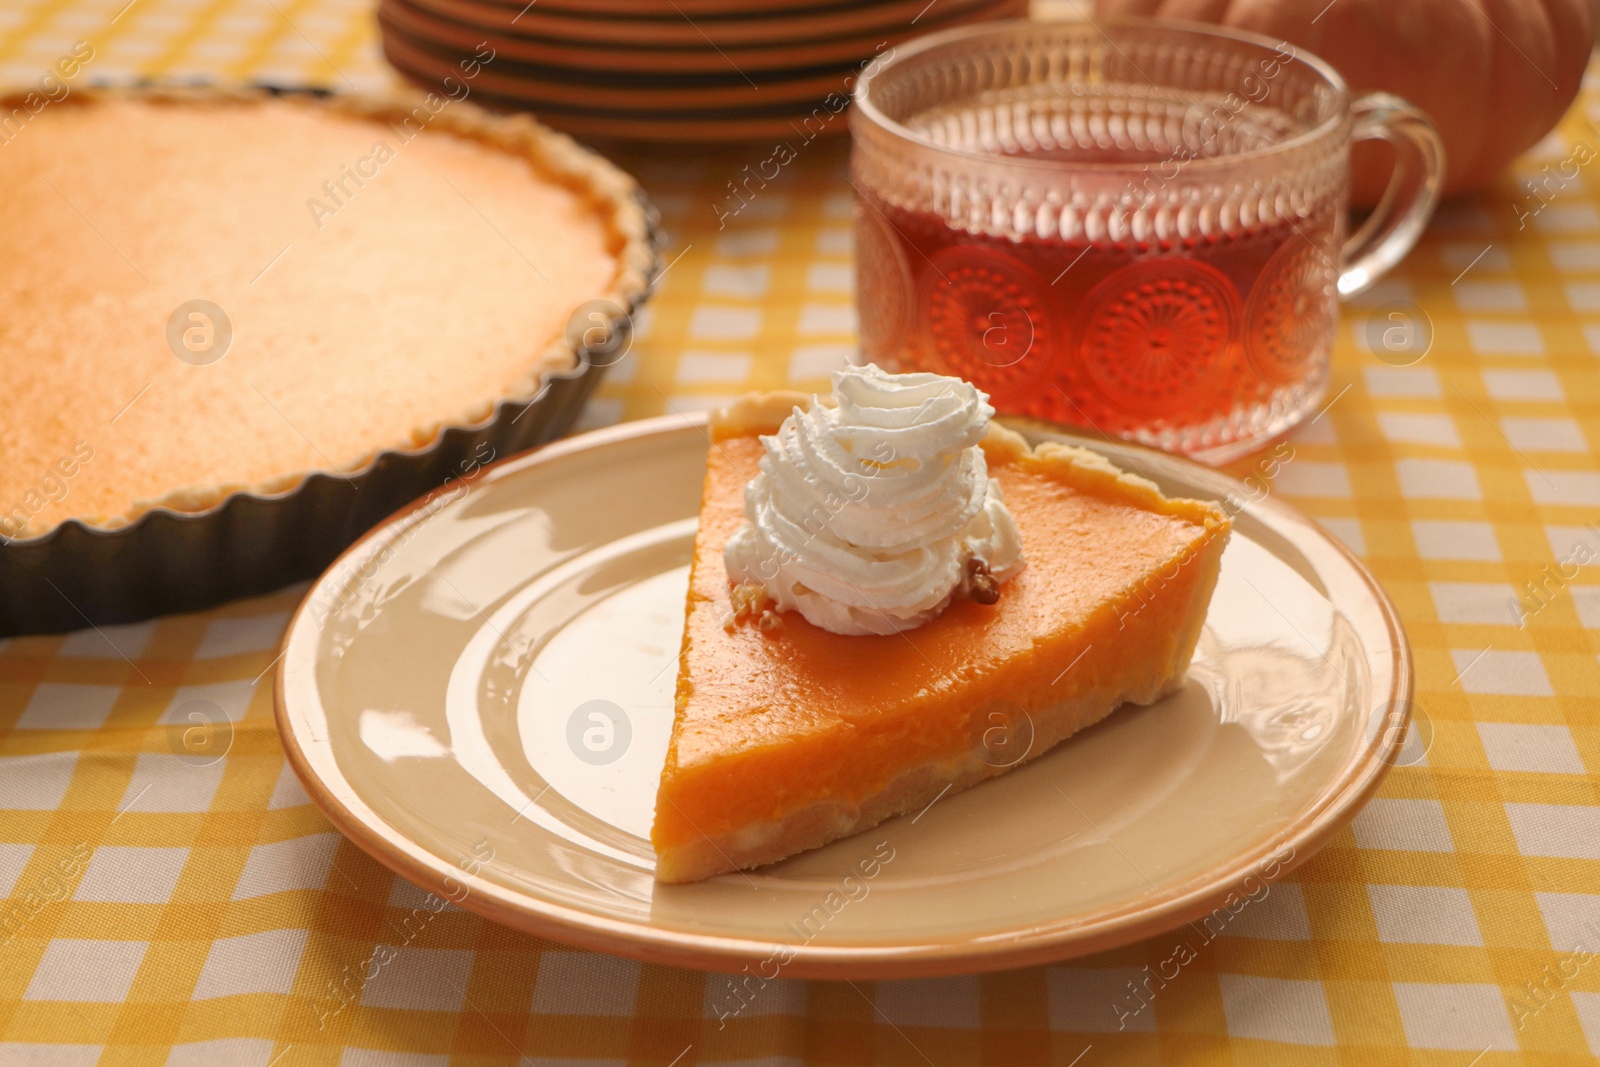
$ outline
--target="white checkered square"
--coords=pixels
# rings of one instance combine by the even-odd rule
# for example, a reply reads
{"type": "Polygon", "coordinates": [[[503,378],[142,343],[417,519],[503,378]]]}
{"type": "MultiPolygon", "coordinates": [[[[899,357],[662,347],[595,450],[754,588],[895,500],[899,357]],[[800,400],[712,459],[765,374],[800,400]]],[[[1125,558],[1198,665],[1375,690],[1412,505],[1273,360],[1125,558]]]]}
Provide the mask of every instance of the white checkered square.
{"type": "Polygon", "coordinates": [[[1560,569],[1566,571],[1574,565],[1580,566],[1600,564],[1600,528],[1591,523],[1587,526],[1564,524],[1549,524],[1544,528],[1554,561],[1560,564],[1560,569]]]}
{"type": "Polygon", "coordinates": [[[216,725],[220,724],[219,712],[231,722],[239,722],[245,718],[257,685],[250,678],[234,681],[177,688],[158,720],[160,724],[188,726],[203,721],[216,725]]]}
{"type": "Polygon", "coordinates": [[[1600,472],[1540,470],[1522,472],[1529,491],[1536,504],[1555,505],[1592,507],[1600,506],[1600,472]]]}
{"type": "Polygon", "coordinates": [[[807,289],[816,292],[849,294],[854,292],[854,270],[850,265],[833,263],[814,263],[809,268],[807,274],[807,289]]]}
{"type": "MultiPolygon", "coordinates": [[[[1535,224],[1542,230],[1548,232],[1577,232],[1600,228],[1600,217],[1597,217],[1594,205],[1580,201],[1545,205],[1534,218],[1535,224]]],[[[1563,143],[1558,145],[1555,152],[1550,158],[1552,162],[1565,157],[1570,149],[1563,143]]]]}
{"type": "Polygon", "coordinates": [[[1600,1059],[1600,994],[1575,990],[1569,990],[1568,994],[1578,1018],[1587,1043],[1593,1055],[1600,1059]]]}
{"type": "Polygon", "coordinates": [[[0,900],[10,897],[17,882],[36,848],[32,843],[0,843],[0,900]]]}
{"type": "Polygon", "coordinates": [[[1051,1030],[1062,1032],[1114,1033],[1119,1032],[1151,1033],[1155,1031],[1158,1004],[1145,1001],[1150,994],[1143,991],[1144,970],[1132,968],[1057,967],[1049,967],[1045,973],[1048,1017],[1051,1030]]]}
{"type": "Polygon", "coordinates": [[[718,235],[714,244],[715,252],[719,257],[736,258],[769,256],[776,252],[780,239],[778,230],[769,228],[736,228],[718,235]]]}
{"type": "Polygon", "coordinates": [[[853,250],[853,230],[848,227],[824,227],[817,232],[815,247],[816,252],[823,255],[850,255],[853,250]]]}
{"type": "Polygon", "coordinates": [[[125,1001],[148,947],[145,941],[74,939],[58,939],[50,941],[23,995],[23,999],[104,1003],[119,1003],[125,1001]]]}
{"type": "Polygon", "coordinates": [[[1563,286],[1569,306],[1573,311],[1582,312],[1600,311],[1600,283],[1588,282],[1568,282],[1563,286]]]}
{"type": "Polygon", "coordinates": [[[1436,398],[1442,395],[1438,375],[1432,369],[1417,367],[1368,367],[1363,370],[1368,392],[1373,396],[1391,398],[1436,398]]]}
{"type": "Polygon", "coordinates": [[[51,1044],[8,1042],[0,1042],[0,1063],[12,1067],[95,1067],[101,1060],[104,1046],[76,1044],[51,1044]]]}
{"type": "Polygon", "coordinates": [[[204,963],[192,996],[197,1001],[246,994],[290,994],[308,938],[308,930],[289,928],[214,940],[204,963]]]}
{"type": "Polygon", "coordinates": [[[1418,554],[1425,559],[1441,559],[1483,561],[1500,561],[1502,556],[1493,527],[1485,521],[1415,520],[1411,523],[1418,554]]]}
{"type": "Polygon", "coordinates": [[[664,413],[684,415],[726,407],[731,398],[727,395],[712,393],[680,393],[674,392],[668,400],[664,408],[664,413]]]}
{"type": "Polygon", "coordinates": [[[1451,984],[1395,983],[1394,989],[1407,1042],[1413,1048],[1452,1049],[1477,1054],[1488,1048],[1514,1052],[1518,1047],[1500,987],[1487,984],[1451,984]]]}
{"type": "Polygon", "coordinates": [[[1551,241],[1546,244],[1545,249],[1556,269],[1562,273],[1581,273],[1600,268],[1600,241],[1551,241]]]}
{"type": "Polygon", "coordinates": [[[814,378],[826,378],[834,372],[847,366],[858,349],[852,344],[840,343],[820,343],[800,346],[793,349],[788,369],[788,376],[791,383],[804,381],[814,378]]]}
{"type": "Polygon", "coordinates": [[[53,811],[60,807],[71,781],[78,757],[75,751],[0,758],[0,811],[11,810],[53,811]]]}
{"type": "Polygon", "coordinates": [[[1335,1044],[1331,1019],[1322,983],[1314,981],[1263,978],[1233,974],[1218,974],[1218,980],[1229,1035],[1233,1037],[1303,1045],[1330,1046],[1335,1044]]]}
{"type": "Polygon", "coordinates": [[[1600,807],[1518,803],[1507,803],[1505,808],[1519,851],[1523,855],[1595,860],[1600,858],[1600,807]]]}
{"type": "Polygon", "coordinates": [[[692,314],[688,330],[689,337],[699,340],[748,340],[754,338],[760,331],[762,319],[761,309],[714,305],[699,305],[692,314]]]}
{"type": "Polygon", "coordinates": [[[788,214],[793,204],[786,195],[768,190],[761,190],[760,195],[744,203],[738,213],[740,219],[748,222],[780,220],[788,214]]]}
{"type": "Polygon", "coordinates": [[[702,352],[684,352],[679,357],[675,381],[681,384],[692,385],[707,383],[741,383],[748,377],[753,359],[749,353],[725,354],[702,352]]]}
{"type": "Polygon", "coordinates": [[[297,776],[290,765],[285,761],[268,802],[268,810],[274,810],[305,805],[311,802],[297,776]]]}
{"type": "Polygon", "coordinates": [[[322,833],[253,846],[231,898],[241,900],[287,891],[320,889],[325,884],[340,837],[337,833],[322,833]]]}
{"type": "MultiPolygon", "coordinates": [[[[1528,356],[1545,354],[1545,345],[1537,327],[1531,323],[1521,323],[1490,321],[1468,321],[1466,325],[1471,346],[1479,355],[1497,355],[1528,356]]],[[[1521,301],[1521,289],[1506,282],[1521,301]]]]}
{"type": "Polygon", "coordinates": [[[157,812],[180,812],[201,813],[208,812],[226,766],[225,759],[209,764],[200,764],[176,755],[141,753],[137,758],[134,771],[118,810],[146,813],[157,812]]]}
{"type": "Polygon", "coordinates": [[[1592,629],[1600,629],[1600,587],[1582,586],[1574,586],[1569,589],[1582,626],[1592,629]]]}
{"type": "Polygon", "coordinates": [[[379,970],[363,989],[360,1000],[364,1006],[410,1010],[457,1012],[462,1009],[474,957],[472,950],[395,948],[393,960],[379,970]]]}
{"type": "Polygon", "coordinates": [[[102,726],[121,692],[118,687],[110,686],[52,683],[40,683],[35,688],[16,725],[16,729],[75,730],[94,730],[102,726]]]}
{"type": "Polygon", "coordinates": [[[850,303],[828,304],[808,303],[801,307],[796,329],[798,334],[802,336],[853,334],[857,331],[856,309],[850,303]]]}
{"type": "Polygon", "coordinates": [[[1297,883],[1279,882],[1270,886],[1265,897],[1250,902],[1222,932],[1222,936],[1288,941],[1310,941],[1311,933],[1301,888],[1297,883]]]}
{"type": "Polygon", "coordinates": [[[1366,556],[1367,550],[1360,520],[1352,518],[1322,517],[1316,521],[1346,545],[1358,556],[1366,556]]]}
{"type": "Polygon", "coordinates": [[[1562,401],[1565,395],[1558,378],[1553,372],[1545,370],[1483,370],[1482,376],[1486,390],[1491,397],[1500,401],[1562,401]]]}
{"type": "Polygon", "coordinates": [[[1380,430],[1384,437],[1391,442],[1460,448],[1461,440],[1454,422],[1449,416],[1439,414],[1384,412],[1377,415],[1380,430]]]}
{"type": "Polygon", "coordinates": [[[1559,952],[1571,952],[1580,948],[1593,952],[1600,948],[1600,896],[1588,894],[1542,892],[1534,894],[1546,927],[1552,948],[1559,952]]]}
{"type": "Polygon", "coordinates": [[[254,37],[273,29],[273,19],[256,11],[246,9],[242,10],[234,8],[228,10],[218,18],[216,24],[219,30],[232,35],[254,37]]]}
{"type": "Polygon", "coordinates": [[[138,904],[164,904],[170,901],[189,854],[189,849],[182,847],[137,847],[103,845],[93,850],[88,867],[72,896],[79,901],[138,904]]]}
{"type": "MultiPolygon", "coordinates": [[[[1451,288],[1458,308],[1466,312],[1524,312],[1527,308],[1527,301],[1521,286],[1513,281],[1462,280],[1451,288]]],[[[1467,324],[1471,343],[1480,353],[1489,351],[1480,344],[1480,339],[1473,327],[1481,325],[1502,325],[1497,323],[1476,323],[1469,320],[1467,324]]]]}
{"type": "Polygon", "coordinates": [[[1418,943],[1478,946],[1483,944],[1469,894],[1464,888],[1375,884],[1366,886],[1379,938],[1383,943],[1418,943]]]}
{"type": "Polygon", "coordinates": [[[1516,625],[1519,616],[1508,606],[1515,601],[1515,590],[1507,583],[1430,582],[1429,589],[1439,621],[1447,623],[1468,623],[1498,625],[1516,625]]]}
{"type": "Polygon", "coordinates": [[[713,264],[705,269],[701,281],[702,292],[710,296],[744,299],[758,299],[766,295],[770,287],[771,279],[770,267],[763,264],[736,265],[732,264],[713,264]]]}
{"type": "MultiPolygon", "coordinates": [[[[545,950],[539,957],[532,1006],[535,1015],[599,1015],[627,1017],[634,1013],[641,966],[637,961],[596,953],[552,950],[545,950]]],[[[708,1007],[716,993],[724,989],[727,982],[751,977],[747,975],[708,975],[706,981],[708,1007]]],[[[742,1002],[730,995],[716,999],[726,1012],[742,1002]]],[[[769,990],[762,989],[745,997],[759,1001],[769,990]]]]}
{"type": "Polygon", "coordinates": [[[1586,344],[1591,354],[1600,355],[1600,325],[1583,325],[1582,330],[1586,344]]]}
{"type": "MultiPolygon", "coordinates": [[[[451,1058],[446,1054],[431,1054],[416,1052],[405,1052],[355,1047],[346,1047],[339,1061],[339,1067],[448,1067],[451,1058]]],[[[592,1060],[573,1061],[596,1067],[604,1067],[604,1061],[592,1060]]],[[[529,1060],[530,1067],[548,1067],[549,1061],[529,1060]]]]}
{"type": "Polygon", "coordinates": [[[1401,494],[1409,499],[1444,499],[1481,500],[1481,490],[1475,469],[1468,463],[1459,461],[1408,458],[1397,461],[1395,466],[1401,494]]]}
{"type": "Polygon", "coordinates": [[[979,1025],[979,984],[976,976],[958,976],[945,978],[904,980],[880,982],[876,984],[875,1003],[878,1010],[897,1027],[935,1027],[976,1029],[979,1025]]]}
{"type": "Polygon", "coordinates": [[[218,618],[210,623],[195,654],[196,659],[205,660],[256,652],[275,651],[281,640],[288,621],[288,611],[240,618],[218,618]]]}
{"type": "Polygon", "coordinates": [[[1585,769],[1568,726],[1558,724],[1540,725],[1512,723],[1478,722],[1477,729],[1491,767],[1498,771],[1519,771],[1566,774],[1585,774],[1585,769]]]}
{"type": "Polygon", "coordinates": [[[1351,828],[1358,847],[1377,850],[1453,852],[1453,842],[1441,804],[1438,800],[1377,797],[1369,802],[1353,821],[1351,828]]]}
{"type": "Polygon", "coordinates": [[[1503,432],[1514,447],[1526,451],[1586,452],[1588,446],[1581,430],[1575,420],[1568,418],[1504,417],[1499,420],[1503,432]]]}
{"type": "Polygon", "coordinates": [[[1347,469],[1339,463],[1297,459],[1280,467],[1279,472],[1273,481],[1275,488],[1293,496],[1348,499],[1352,494],[1347,469]]]}
{"type": "Polygon", "coordinates": [[[1485,651],[1452,650],[1451,655],[1458,673],[1459,683],[1467,693],[1522,696],[1552,696],[1553,692],[1541,659],[1536,652],[1492,650],[1485,651]]]}
{"type": "Polygon", "coordinates": [[[192,43],[189,47],[190,53],[206,65],[230,65],[237,62],[253,49],[253,42],[242,40],[200,40],[192,43]]]}
{"type": "Polygon", "coordinates": [[[707,974],[702,1017],[719,1022],[718,1030],[724,1027],[730,1020],[779,1015],[802,1017],[806,1014],[809,984],[803,981],[779,978],[763,980],[757,968],[752,967],[750,972],[729,975],[707,974]]]}
{"type": "Polygon", "coordinates": [[[271,1039],[229,1038],[174,1045],[163,1067],[268,1067],[275,1044],[271,1039]]]}

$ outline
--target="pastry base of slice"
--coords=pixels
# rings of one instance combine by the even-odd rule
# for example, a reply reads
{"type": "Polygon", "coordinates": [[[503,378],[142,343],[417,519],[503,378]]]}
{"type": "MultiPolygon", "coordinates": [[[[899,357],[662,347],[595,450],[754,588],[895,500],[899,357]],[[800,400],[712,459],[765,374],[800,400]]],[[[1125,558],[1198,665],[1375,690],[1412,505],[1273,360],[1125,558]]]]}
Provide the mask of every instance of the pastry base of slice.
{"type": "Polygon", "coordinates": [[[818,629],[791,612],[770,632],[744,621],[732,626],[722,547],[742,521],[743,490],[762,453],[756,435],[773,432],[800,398],[786,394],[750,399],[714,420],[681,649],[673,735],[659,790],[653,836],[659,881],[686,882],[771,863],[924,807],[943,792],[964,789],[1034,758],[1126,703],[1150,704],[1182,685],[1216,581],[1230,523],[1215,505],[1163,497],[1152,483],[1119,471],[1093,452],[1051,444],[1030,451],[1015,433],[993,426],[983,446],[1021,533],[1027,567],[1005,585],[995,606],[957,599],[938,619],[900,636],[842,636],[818,629]]]}

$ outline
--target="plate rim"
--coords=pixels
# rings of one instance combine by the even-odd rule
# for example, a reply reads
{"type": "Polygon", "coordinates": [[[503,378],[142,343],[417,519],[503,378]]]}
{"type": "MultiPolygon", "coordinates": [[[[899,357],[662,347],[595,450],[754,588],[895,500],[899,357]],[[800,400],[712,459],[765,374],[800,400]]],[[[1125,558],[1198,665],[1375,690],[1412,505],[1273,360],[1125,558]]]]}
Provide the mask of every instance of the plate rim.
{"type": "MultiPolygon", "coordinates": [[[[1232,855],[1181,883],[1154,894],[1130,897],[1079,917],[944,941],[904,941],[865,945],[819,946],[675,929],[605,916],[516,892],[452,865],[412,841],[371,809],[345,780],[332,787],[313,770],[309,752],[295,728],[287,694],[301,671],[315,672],[316,655],[304,666],[296,658],[297,645],[315,649],[316,628],[303,625],[320,586],[374,540],[405,531],[408,520],[445,494],[460,491],[458,486],[436,488],[382,520],[342,552],[310,586],[288,620],[274,673],[274,719],[287,760],[311,799],[340,833],[397,875],[423,887],[433,886],[461,908],[512,928],[583,948],[665,965],[732,973],[773,956],[776,948],[792,950],[780,971],[793,978],[887,979],[967,974],[1051,963],[1123,946],[1173,930],[1212,913],[1270,860],[1278,867],[1273,883],[1309,859],[1350,822],[1378,788],[1405,741],[1414,698],[1414,666],[1408,639],[1395,606],[1369,569],[1345,545],[1296,508],[1272,496],[1245,503],[1240,513],[1266,513],[1305,526],[1336,552],[1362,582],[1390,636],[1394,681],[1387,695],[1385,728],[1373,732],[1357,762],[1284,832],[1263,845],[1232,855]]],[[[637,438],[694,431],[706,437],[706,413],[659,416],[586,432],[487,465],[465,483],[511,476],[591,450],[633,442],[637,438]]],[[[1159,466],[1192,466],[1209,479],[1246,488],[1231,476],[1183,457],[1128,442],[1052,428],[1053,433],[1095,449],[1136,453],[1159,466]]],[[[308,739],[330,750],[330,740],[308,739]]]]}

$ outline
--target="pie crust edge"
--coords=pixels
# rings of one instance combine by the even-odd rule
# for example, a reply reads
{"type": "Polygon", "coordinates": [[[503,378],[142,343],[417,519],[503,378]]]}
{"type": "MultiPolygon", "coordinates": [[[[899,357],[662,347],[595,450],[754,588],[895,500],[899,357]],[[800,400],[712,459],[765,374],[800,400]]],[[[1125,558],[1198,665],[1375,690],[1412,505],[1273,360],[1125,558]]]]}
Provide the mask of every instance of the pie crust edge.
{"type": "MultiPolygon", "coordinates": [[[[482,143],[528,160],[537,171],[588,201],[607,230],[617,270],[609,289],[586,300],[613,304],[621,314],[611,320],[613,333],[631,320],[659,272],[653,217],[637,181],[610,161],[525,114],[494,114],[463,99],[435,112],[425,106],[430,94],[407,88],[378,93],[322,94],[248,87],[154,85],[86,88],[73,92],[74,107],[115,99],[194,106],[235,106],[268,103],[285,104],[368,121],[401,120],[420,107],[429,114],[428,129],[482,143]]],[[[497,394],[455,413],[415,426],[404,439],[378,445],[333,467],[292,470],[259,482],[178,486],[154,499],[136,500],[118,515],[73,515],[18,538],[0,537],[0,543],[38,543],[55,535],[63,526],[75,523],[92,530],[111,531],[131,526],[148,513],[165,510],[192,517],[212,511],[236,494],[279,499],[292,494],[317,473],[348,479],[364,474],[386,453],[416,455],[435,446],[446,429],[480,430],[493,420],[501,403],[534,401],[550,375],[571,372],[580,366],[580,354],[565,329],[530,357],[528,370],[497,394]]],[[[21,102],[29,90],[0,93],[0,114],[21,102]]]]}

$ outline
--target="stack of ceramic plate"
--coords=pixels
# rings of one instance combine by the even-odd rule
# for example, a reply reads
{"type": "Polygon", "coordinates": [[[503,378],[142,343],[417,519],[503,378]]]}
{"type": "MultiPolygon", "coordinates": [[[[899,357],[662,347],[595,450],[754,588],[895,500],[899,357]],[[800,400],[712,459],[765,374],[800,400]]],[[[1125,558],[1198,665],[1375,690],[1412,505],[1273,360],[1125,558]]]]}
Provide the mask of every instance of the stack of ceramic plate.
{"type": "Polygon", "coordinates": [[[805,138],[846,132],[842,111],[860,71],[876,57],[909,37],[978,20],[1026,15],[1026,0],[638,0],[380,0],[379,19],[385,56],[405,77],[423,86],[460,96],[467,91],[478,104],[532,110],[544,122],[580,136],[679,141],[723,141],[796,135],[805,138]]]}

